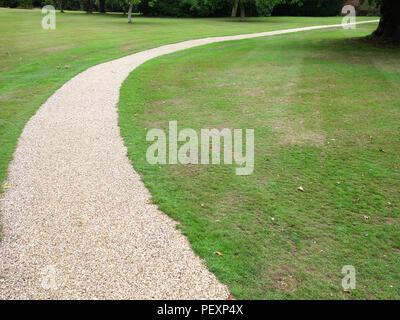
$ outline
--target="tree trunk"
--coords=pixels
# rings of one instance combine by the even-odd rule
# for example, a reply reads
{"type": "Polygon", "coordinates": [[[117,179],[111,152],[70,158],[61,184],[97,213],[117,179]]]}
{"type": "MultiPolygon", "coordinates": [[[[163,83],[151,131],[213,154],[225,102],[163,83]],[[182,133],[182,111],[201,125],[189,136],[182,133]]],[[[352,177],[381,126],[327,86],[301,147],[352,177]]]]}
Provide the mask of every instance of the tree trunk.
{"type": "Polygon", "coordinates": [[[242,0],[240,0],[240,21],[245,21],[245,8],[242,0]]]}
{"type": "Polygon", "coordinates": [[[133,6],[132,1],[129,5],[128,16],[128,23],[132,23],[132,16],[131,18],[132,14],[132,8],[133,6]]]}
{"type": "Polygon", "coordinates": [[[87,6],[86,10],[87,14],[92,14],[93,12],[92,4],[92,0],[87,0],[87,6]]]}
{"type": "Polygon", "coordinates": [[[64,5],[63,0],[60,0],[60,13],[64,13],[64,5]]]}
{"type": "Polygon", "coordinates": [[[381,9],[381,17],[380,22],[376,31],[372,35],[372,37],[384,40],[400,42],[400,0],[382,0],[381,9]]]}
{"type": "Polygon", "coordinates": [[[231,17],[236,17],[238,5],[239,4],[239,0],[234,0],[233,6],[232,8],[231,17]]]}
{"type": "Polygon", "coordinates": [[[99,12],[102,13],[106,13],[105,8],[105,0],[99,0],[99,12]]]}

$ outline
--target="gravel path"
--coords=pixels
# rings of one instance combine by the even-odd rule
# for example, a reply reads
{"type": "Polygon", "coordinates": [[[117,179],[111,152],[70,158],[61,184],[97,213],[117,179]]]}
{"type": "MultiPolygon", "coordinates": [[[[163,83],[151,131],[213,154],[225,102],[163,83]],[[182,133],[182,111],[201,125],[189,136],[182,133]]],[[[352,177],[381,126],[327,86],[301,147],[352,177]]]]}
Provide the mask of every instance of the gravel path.
{"type": "Polygon", "coordinates": [[[0,246],[0,299],[226,299],[229,294],[227,288],[217,280],[215,276],[206,269],[199,257],[194,254],[187,240],[176,228],[176,223],[149,203],[150,195],[129,162],[117,122],[117,105],[120,86],[129,73],[141,64],[157,56],[192,47],[215,42],[241,39],[323,28],[341,25],[303,28],[243,35],[209,38],[168,45],[138,53],[93,67],[81,73],[66,83],[49,98],[27,124],[22,134],[10,165],[7,184],[11,185],[4,194],[1,204],[3,223],[3,240],[0,246]]]}

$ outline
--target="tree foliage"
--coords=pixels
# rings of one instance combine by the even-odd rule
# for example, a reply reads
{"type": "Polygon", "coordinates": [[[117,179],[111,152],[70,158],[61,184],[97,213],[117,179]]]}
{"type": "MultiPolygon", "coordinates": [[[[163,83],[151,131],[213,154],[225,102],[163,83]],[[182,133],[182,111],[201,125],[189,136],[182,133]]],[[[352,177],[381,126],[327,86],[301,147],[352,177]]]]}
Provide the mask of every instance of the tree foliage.
{"type": "Polygon", "coordinates": [[[304,0],[300,3],[288,3],[278,4],[274,9],[274,14],[278,15],[297,16],[330,16],[337,15],[341,12],[341,8],[343,7],[344,0],[332,0],[328,1],[312,0],[304,0]]]}

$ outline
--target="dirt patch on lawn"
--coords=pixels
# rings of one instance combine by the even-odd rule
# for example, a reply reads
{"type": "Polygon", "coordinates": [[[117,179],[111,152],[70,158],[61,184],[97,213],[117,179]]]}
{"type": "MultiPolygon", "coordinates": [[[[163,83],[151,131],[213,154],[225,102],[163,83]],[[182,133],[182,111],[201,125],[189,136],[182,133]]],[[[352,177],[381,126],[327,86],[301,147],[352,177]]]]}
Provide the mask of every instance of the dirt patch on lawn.
{"type": "Polygon", "coordinates": [[[272,274],[271,278],[273,286],[276,290],[284,291],[284,292],[293,294],[298,288],[298,284],[296,278],[292,275],[293,269],[287,266],[282,266],[279,271],[275,272],[277,273],[272,274]]]}
{"type": "Polygon", "coordinates": [[[294,120],[286,118],[282,118],[276,119],[275,117],[274,121],[273,126],[274,131],[276,131],[278,139],[277,140],[279,144],[286,145],[307,145],[320,146],[324,144],[326,140],[326,136],[322,133],[318,132],[305,128],[304,121],[303,119],[294,120]]]}

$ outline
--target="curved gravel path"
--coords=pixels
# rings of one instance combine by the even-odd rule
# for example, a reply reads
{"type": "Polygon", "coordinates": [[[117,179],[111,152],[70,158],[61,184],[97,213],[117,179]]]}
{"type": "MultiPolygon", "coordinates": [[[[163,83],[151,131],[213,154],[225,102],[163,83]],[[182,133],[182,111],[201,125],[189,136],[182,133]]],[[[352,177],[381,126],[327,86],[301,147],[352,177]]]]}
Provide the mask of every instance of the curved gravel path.
{"type": "Polygon", "coordinates": [[[161,55],[192,47],[215,42],[234,40],[340,26],[330,25],[233,36],[218,37],[187,41],[144,51],[90,68],[71,79],[52,95],[29,121],[22,134],[10,165],[7,184],[11,185],[6,191],[1,203],[3,218],[3,240],[0,246],[0,299],[226,299],[229,294],[226,286],[220,283],[205,267],[199,257],[194,254],[187,240],[176,228],[176,223],[149,203],[150,195],[129,162],[117,122],[117,105],[120,86],[129,73],[144,62],[161,55]]]}

